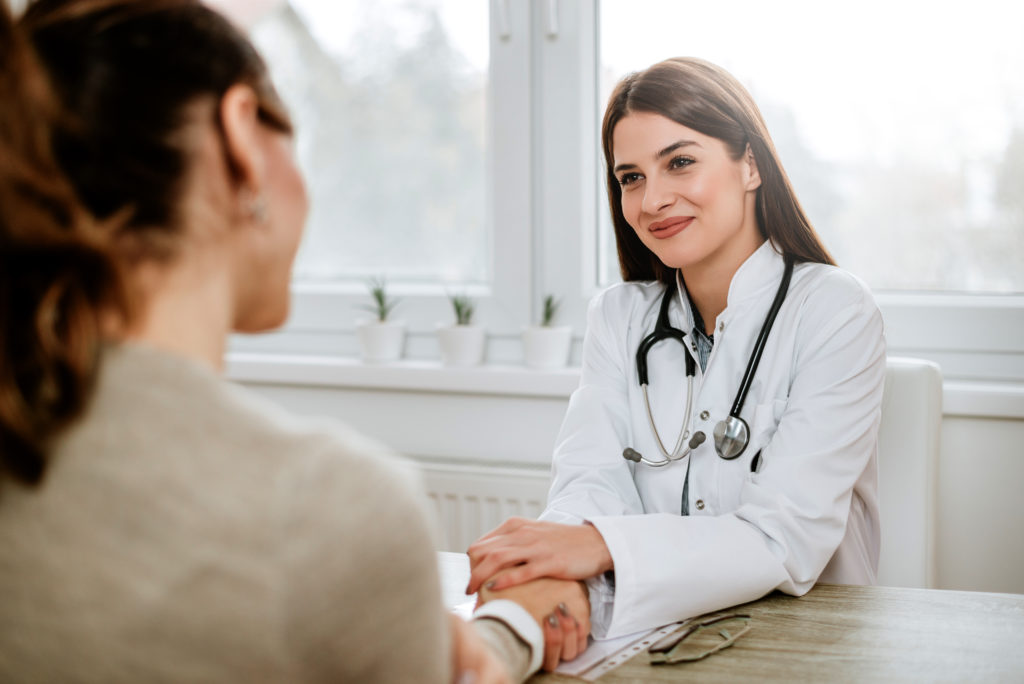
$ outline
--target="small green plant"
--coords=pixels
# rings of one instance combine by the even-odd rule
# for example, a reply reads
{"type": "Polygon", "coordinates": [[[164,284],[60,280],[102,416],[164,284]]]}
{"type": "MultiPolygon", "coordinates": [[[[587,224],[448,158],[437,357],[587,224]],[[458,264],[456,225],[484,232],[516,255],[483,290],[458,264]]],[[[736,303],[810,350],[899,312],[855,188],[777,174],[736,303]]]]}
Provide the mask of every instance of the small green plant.
{"type": "Polygon", "coordinates": [[[454,310],[457,325],[470,325],[475,309],[475,304],[471,298],[465,295],[450,295],[449,298],[454,310]]]}
{"type": "Polygon", "coordinates": [[[553,295],[548,295],[544,298],[542,315],[540,325],[543,327],[550,327],[558,310],[560,303],[553,295]]]}
{"type": "Polygon", "coordinates": [[[400,300],[391,298],[387,295],[385,278],[371,278],[367,285],[374,303],[371,305],[362,305],[361,308],[374,314],[379,322],[386,322],[390,314],[400,300]]]}

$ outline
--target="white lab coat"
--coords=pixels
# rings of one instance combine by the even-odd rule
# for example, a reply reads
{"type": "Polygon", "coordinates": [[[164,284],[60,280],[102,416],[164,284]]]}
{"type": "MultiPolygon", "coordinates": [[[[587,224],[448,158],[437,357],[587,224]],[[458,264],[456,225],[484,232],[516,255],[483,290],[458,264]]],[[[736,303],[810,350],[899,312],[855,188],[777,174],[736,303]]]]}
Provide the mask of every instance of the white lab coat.
{"type": "MultiPolygon", "coordinates": [[[[836,267],[798,263],[741,413],[750,428],[750,443],[740,457],[730,462],[716,456],[713,425],[728,415],[757,336],[782,277],[784,262],[767,241],[739,268],[730,285],[726,307],[715,323],[715,342],[704,373],[697,363],[691,432],[704,431],[708,439],[685,459],[660,469],[625,461],[621,452],[629,445],[650,459],[662,459],[650,429],[638,383],[635,356],[640,340],[654,329],[664,286],[658,283],[622,283],[605,290],[590,303],[579,387],[572,395],[553,458],[553,482],[543,519],[560,522],[590,521],[600,531],[614,560],[614,576],[590,580],[593,635],[612,638],[756,599],[775,589],[800,596],[818,581],[858,584],[874,583],[879,547],[876,446],[885,370],[885,347],[881,315],[864,283],[836,267]],[[680,515],[686,468],[690,468],[688,517],[680,515]],[[750,469],[757,452],[762,456],[756,473],[750,469]]],[[[649,354],[649,392],[654,418],[667,449],[676,444],[686,405],[685,355],[694,351],[670,339],[655,346],[649,354]]],[[[670,307],[670,324],[689,333],[688,301],[683,294],[670,307]]]]}

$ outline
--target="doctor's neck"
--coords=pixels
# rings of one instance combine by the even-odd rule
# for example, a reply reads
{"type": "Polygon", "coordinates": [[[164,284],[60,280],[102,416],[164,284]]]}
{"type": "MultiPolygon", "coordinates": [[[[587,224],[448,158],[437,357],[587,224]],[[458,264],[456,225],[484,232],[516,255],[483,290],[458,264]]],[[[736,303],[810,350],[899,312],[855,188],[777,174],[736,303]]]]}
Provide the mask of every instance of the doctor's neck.
{"type": "Polygon", "coordinates": [[[704,323],[705,333],[710,336],[714,333],[717,316],[726,308],[729,283],[731,282],[731,273],[724,280],[724,288],[720,287],[721,278],[708,278],[694,277],[689,269],[680,269],[680,273],[690,300],[699,313],[701,319],[704,323]]]}
{"type": "Polygon", "coordinates": [[[728,296],[732,280],[739,268],[765,241],[758,234],[758,239],[743,245],[733,245],[739,249],[730,249],[728,254],[721,254],[721,258],[703,261],[682,267],[679,270],[692,303],[697,309],[704,323],[706,335],[713,335],[717,324],[716,319],[724,311],[728,304],[728,296]]]}

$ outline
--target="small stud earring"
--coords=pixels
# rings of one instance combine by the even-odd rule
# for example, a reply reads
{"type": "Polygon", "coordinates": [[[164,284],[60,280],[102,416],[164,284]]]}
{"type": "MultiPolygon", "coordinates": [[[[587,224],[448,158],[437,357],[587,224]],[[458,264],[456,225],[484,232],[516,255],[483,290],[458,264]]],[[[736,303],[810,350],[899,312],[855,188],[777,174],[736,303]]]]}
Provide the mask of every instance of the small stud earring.
{"type": "Polygon", "coordinates": [[[244,210],[248,218],[258,223],[266,223],[268,216],[267,204],[265,198],[260,194],[252,190],[246,190],[243,201],[244,210]]]}
{"type": "Polygon", "coordinates": [[[266,223],[268,216],[267,203],[262,195],[257,195],[253,200],[250,206],[250,213],[254,221],[258,223],[266,223]]]}

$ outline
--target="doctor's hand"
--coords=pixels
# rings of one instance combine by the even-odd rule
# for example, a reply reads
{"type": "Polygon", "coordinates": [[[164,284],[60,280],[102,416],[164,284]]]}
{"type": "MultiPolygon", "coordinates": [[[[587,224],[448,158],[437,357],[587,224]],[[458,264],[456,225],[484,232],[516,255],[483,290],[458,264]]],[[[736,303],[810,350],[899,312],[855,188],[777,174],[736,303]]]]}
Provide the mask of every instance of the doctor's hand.
{"type": "MultiPolygon", "coordinates": [[[[482,588],[478,596],[477,607],[491,600],[502,599],[512,600],[521,605],[541,626],[545,641],[543,669],[553,671],[560,662],[572,660],[587,649],[590,629],[590,610],[588,594],[584,583],[574,580],[562,580],[550,578],[542,578],[497,591],[482,588]]],[[[499,573],[498,578],[509,570],[499,573]]]]}
{"type": "Polygon", "coordinates": [[[470,560],[471,574],[466,593],[471,594],[480,590],[485,583],[488,590],[496,591],[542,577],[548,577],[572,580],[583,580],[613,569],[613,561],[600,533],[590,524],[573,525],[538,521],[522,518],[511,518],[472,544],[467,551],[470,560]],[[496,578],[497,573],[505,569],[509,570],[496,578]]]}

